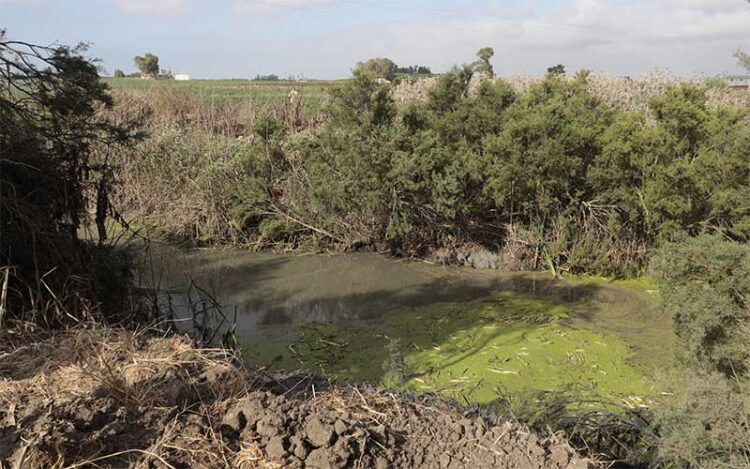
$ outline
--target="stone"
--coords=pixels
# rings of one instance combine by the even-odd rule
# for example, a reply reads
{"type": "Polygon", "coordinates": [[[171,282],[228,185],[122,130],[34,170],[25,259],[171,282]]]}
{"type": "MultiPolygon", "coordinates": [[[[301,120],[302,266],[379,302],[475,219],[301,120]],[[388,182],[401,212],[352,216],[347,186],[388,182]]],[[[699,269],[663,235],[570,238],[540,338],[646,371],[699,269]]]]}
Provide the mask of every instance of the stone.
{"type": "Polygon", "coordinates": [[[561,447],[555,447],[551,450],[549,458],[553,463],[557,465],[561,468],[565,468],[569,462],[570,456],[567,450],[561,447]]]}
{"type": "Polygon", "coordinates": [[[280,436],[275,437],[271,438],[265,448],[266,455],[271,459],[277,461],[282,460],[287,454],[286,442],[285,442],[284,438],[280,436]]]}
{"type": "Polygon", "coordinates": [[[337,435],[342,435],[348,430],[348,426],[341,420],[337,420],[334,425],[334,429],[337,435]]]}
{"type": "Polygon", "coordinates": [[[272,437],[277,435],[281,433],[283,422],[282,418],[279,415],[271,414],[262,420],[258,422],[256,430],[259,435],[267,437],[272,437]]]}
{"type": "Polygon", "coordinates": [[[322,447],[326,447],[330,445],[334,437],[334,432],[331,425],[325,424],[317,417],[310,418],[305,426],[305,434],[309,442],[314,446],[319,448],[322,447]]]}
{"type": "Polygon", "coordinates": [[[305,467],[312,469],[329,469],[334,467],[330,452],[324,448],[319,448],[314,450],[309,454],[305,460],[305,467]]]}
{"type": "Polygon", "coordinates": [[[240,401],[227,412],[222,420],[222,428],[234,430],[236,432],[241,432],[248,424],[253,425],[260,419],[263,414],[263,409],[262,404],[258,399],[246,398],[240,401]]]}
{"type": "Polygon", "coordinates": [[[305,459],[309,453],[305,442],[301,436],[297,435],[293,435],[290,439],[291,450],[295,456],[301,460],[305,459]]]}

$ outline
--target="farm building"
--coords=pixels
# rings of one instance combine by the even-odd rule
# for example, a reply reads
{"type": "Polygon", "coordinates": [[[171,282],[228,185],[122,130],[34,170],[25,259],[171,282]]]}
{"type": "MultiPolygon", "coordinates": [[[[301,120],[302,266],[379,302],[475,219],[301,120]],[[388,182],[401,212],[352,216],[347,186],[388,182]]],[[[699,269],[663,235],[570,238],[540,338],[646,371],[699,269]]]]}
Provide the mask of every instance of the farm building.
{"type": "Polygon", "coordinates": [[[736,88],[750,88],[750,75],[730,75],[725,77],[726,82],[729,87],[736,88]]]}
{"type": "Polygon", "coordinates": [[[176,81],[188,81],[190,80],[190,76],[186,74],[177,74],[173,76],[176,81]]]}

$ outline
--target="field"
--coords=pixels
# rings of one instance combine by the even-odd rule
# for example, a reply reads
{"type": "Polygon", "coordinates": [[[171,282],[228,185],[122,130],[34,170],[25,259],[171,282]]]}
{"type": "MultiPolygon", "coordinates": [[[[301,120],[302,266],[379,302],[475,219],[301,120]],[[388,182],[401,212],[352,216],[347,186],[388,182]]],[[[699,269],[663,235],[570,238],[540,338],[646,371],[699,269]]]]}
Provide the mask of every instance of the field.
{"type": "Polygon", "coordinates": [[[198,96],[206,103],[223,103],[259,105],[264,107],[287,99],[292,92],[298,93],[301,98],[304,110],[309,116],[319,113],[328,95],[328,91],[335,81],[321,81],[317,80],[303,81],[255,81],[239,79],[219,80],[194,80],[186,81],[164,80],[145,80],[129,78],[107,78],[103,80],[110,85],[111,89],[142,92],[164,90],[182,92],[194,96],[198,96]]]}

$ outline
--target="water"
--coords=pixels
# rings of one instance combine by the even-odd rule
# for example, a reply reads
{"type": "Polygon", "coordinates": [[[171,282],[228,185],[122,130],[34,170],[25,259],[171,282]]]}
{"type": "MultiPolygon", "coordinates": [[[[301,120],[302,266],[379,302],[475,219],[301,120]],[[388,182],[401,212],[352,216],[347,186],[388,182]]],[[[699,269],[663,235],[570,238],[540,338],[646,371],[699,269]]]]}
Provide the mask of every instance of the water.
{"type": "Polygon", "coordinates": [[[594,293],[589,288],[554,282],[547,274],[486,271],[433,265],[416,261],[393,260],[374,254],[353,254],[302,256],[251,252],[233,249],[207,249],[185,250],[160,246],[154,256],[163,288],[177,294],[185,291],[192,281],[213,294],[230,311],[236,306],[239,312],[238,325],[241,331],[253,331],[260,325],[289,324],[313,321],[339,323],[362,320],[374,320],[390,312],[408,307],[417,307],[449,302],[466,302],[488,297],[493,293],[502,290],[510,290],[569,302],[594,293]]]}
{"type": "MultiPolygon", "coordinates": [[[[561,282],[544,273],[503,272],[430,265],[424,262],[395,260],[372,254],[351,254],[308,256],[255,253],[234,249],[205,249],[183,250],[161,245],[153,250],[154,267],[163,289],[170,291],[179,312],[191,283],[200,286],[216,298],[226,312],[237,311],[236,333],[249,361],[263,366],[272,361],[279,367],[302,367],[348,379],[376,381],[380,378],[384,345],[394,336],[406,344],[406,354],[418,367],[434,369],[440,359],[453,364],[456,354],[475,369],[477,377],[498,367],[490,366],[499,350],[535,350],[539,340],[545,343],[557,337],[560,349],[538,349],[538,355],[523,360],[524,367],[508,371],[509,377],[494,376],[516,386],[538,386],[547,379],[539,373],[560,373],[560,387],[571,379],[590,381],[607,372],[626,381],[640,379],[640,374],[671,366],[672,346],[671,320],[659,314],[647,282],[609,282],[599,279],[572,278],[561,282]],[[428,356],[424,349],[452,350],[458,342],[462,343],[454,355],[428,356]],[[558,361],[583,352],[587,353],[586,365],[558,361]],[[471,345],[489,326],[502,329],[477,345],[471,345]],[[550,324],[537,318],[559,315],[566,319],[550,324]],[[511,345],[511,331],[522,331],[511,345]],[[482,309],[491,310],[494,319],[489,321],[482,309]],[[424,320],[442,324],[438,331],[424,320]],[[592,363],[598,375],[591,375],[592,363]],[[604,365],[614,367],[604,372],[604,365]]],[[[425,387],[427,391],[446,380],[442,374],[425,387]]],[[[623,386],[619,381],[610,387],[623,386]]]]}

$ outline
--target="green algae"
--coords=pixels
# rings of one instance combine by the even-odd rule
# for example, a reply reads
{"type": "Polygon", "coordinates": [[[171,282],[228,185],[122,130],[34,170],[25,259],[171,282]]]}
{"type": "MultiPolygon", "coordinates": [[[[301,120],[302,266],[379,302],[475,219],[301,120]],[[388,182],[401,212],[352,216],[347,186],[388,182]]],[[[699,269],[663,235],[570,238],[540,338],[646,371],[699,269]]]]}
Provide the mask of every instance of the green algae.
{"type": "Polygon", "coordinates": [[[261,326],[255,342],[244,347],[244,356],[249,362],[285,369],[301,368],[346,382],[366,382],[381,384],[386,371],[382,368],[388,357],[387,346],[391,340],[398,339],[407,370],[406,387],[416,392],[434,392],[466,402],[490,403],[504,392],[563,390],[575,387],[593,396],[635,402],[657,392],[648,371],[632,362],[633,351],[623,340],[615,335],[570,326],[566,323],[574,313],[570,305],[555,304],[545,300],[508,292],[467,303],[447,303],[394,311],[375,322],[360,321],[345,325],[313,322],[280,326],[261,326]]]}

